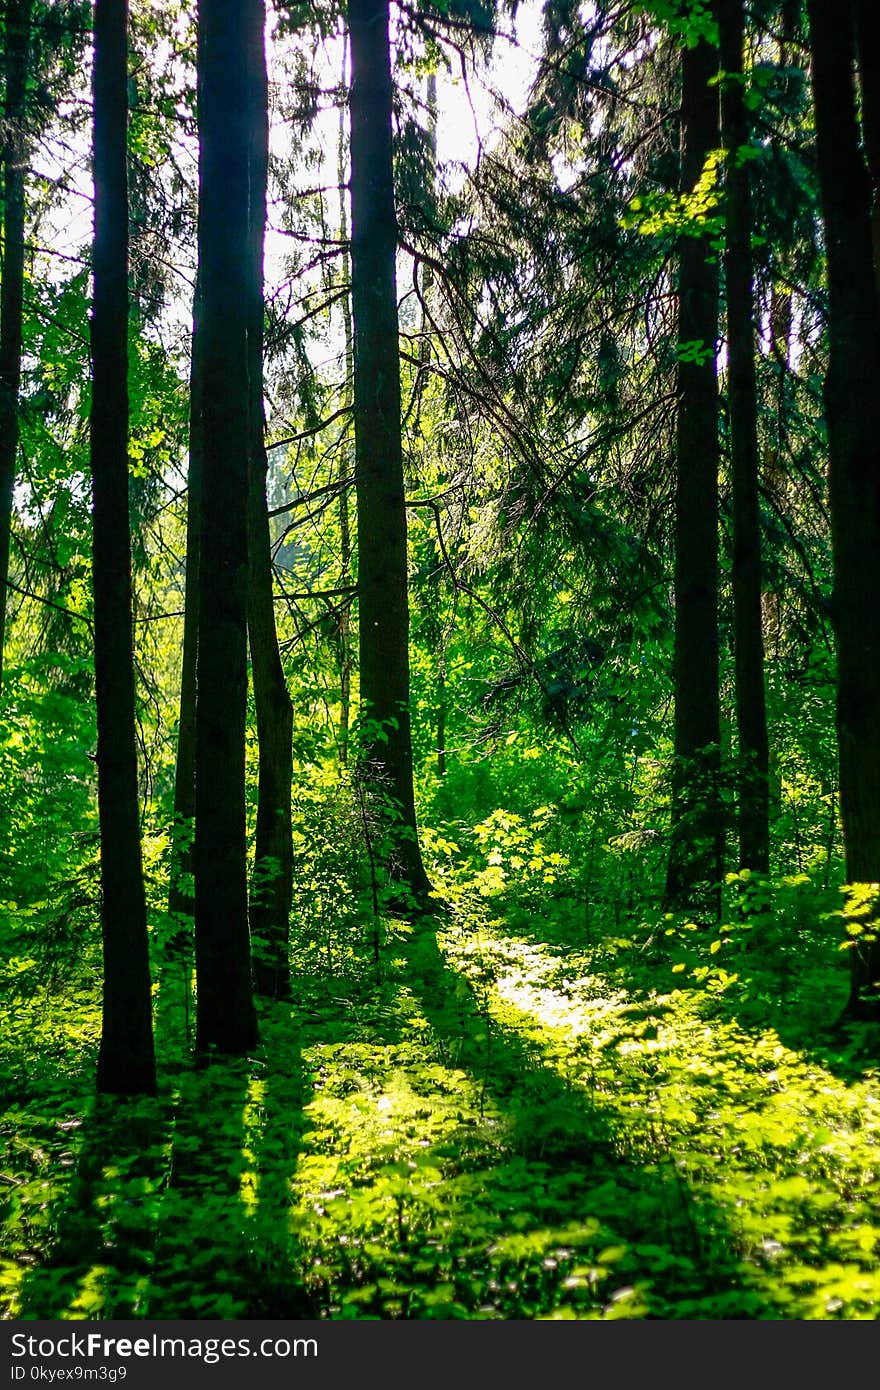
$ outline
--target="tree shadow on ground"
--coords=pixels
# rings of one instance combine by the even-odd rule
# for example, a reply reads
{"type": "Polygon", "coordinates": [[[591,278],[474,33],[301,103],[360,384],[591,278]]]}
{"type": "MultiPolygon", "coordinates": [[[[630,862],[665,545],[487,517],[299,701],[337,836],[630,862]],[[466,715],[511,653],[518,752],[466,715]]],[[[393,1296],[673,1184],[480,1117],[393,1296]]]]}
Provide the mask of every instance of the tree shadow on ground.
{"type": "MultiPolygon", "coordinates": [[[[582,1258],[573,1275],[570,1261],[553,1254],[543,1260],[535,1312],[515,1315],[541,1316],[548,1299],[570,1304],[576,1316],[616,1316],[613,1300],[638,1292],[641,1317],[778,1318],[786,1316],[758,1282],[756,1269],[742,1259],[727,1215],[704,1194],[689,1189],[667,1142],[644,1111],[634,1114],[631,1127],[601,1112],[600,1103],[546,1064],[537,1045],[493,1016],[481,983],[467,980],[447,963],[433,930],[425,926],[415,933],[407,949],[408,983],[418,997],[445,1063],[470,1071],[490,1105],[499,1110],[506,1131],[505,1146],[485,1187],[505,1188],[505,1165],[512,1165],[518,1187],[532,1185],[531,1212],[518,1206],[507,1236],[519,1234],[525,1242],[547,1224],[545,1194],[557,1193],[555,1221],[561,1221],[561,1245],[582,1258]],[[602,1254],[623,1287],[610,1294],[600,1266],[602,1254]],[[600,1295],[604,1286],[611,1302],[603,1311],[600,1295]]],[[[505,1299],[488,1299],[503,1311],[505,1299]]]]}
{"type": "MultiPolygon", "coordinates": [[[[271,1004],[262,1009],[263,1044],[254,1058],[224,1059],[196,1070],[176,1052],[177,1070],[161,1069],[159,1098],[127,1101],[97,1096],[72,1131],[67,1162],[73,1168],[56,1200],[49,1179],[43,1219],[52,1232],[41,1240],[41,1254],[19,1283],[17,1315],[22,1318],[309,1318],[314,1312],[296,1274],[301,1265],[296,1241],[289,1228],[290,1179],[296,1163],[309,1089],[299,1045],[300,1035],[289,1006],[271,1004]]],[[[167,1039],[160,1036],[160,1055],[168,1062],[167,1039]]]]}
{"type": "Polygon", "coordinates": [[[219,1060],[181,1075],[167,1181],[159,1216],[147,1298],[148,1316],[158,1318],[307,1318],[313,1315],[311,1306],[294,1273],[299,1264],[296,1242],[289,1228],[289,1180],[296,1163],[308,1090],[302,1061],[299,1030],[288,1004],[265,1004],[261,1009],[261,1047],[255,1057],[219,1060]]]}
{"type": "Polygon", "coordinates": [[[847,1086],[864,1081],[868,1070],[875,1067],[880,1053],[880,1023],[849,1020],[844,1014],[849,994],[849,972],[828,970],[812,988],[804,989],[800,984],[796,965],[788,964],[778,969],[763,963],[754,966],[747,956],[740,955],[725,962],[727,969],[739,975],[738,989],[723,993],[713,1001],[711,1014],[721,1022],[733,1024],[754,1036],[772,1030],[786,1048],[801,1055],[804,1061],[817,1064],[847,1086]]]}
{"type": "Polygon", "coordinates": [[[65,1157],[73,1170],[57,1200],[49,1177],[43,1219],[51,1232],[44,1257],[29,1269],[19,1287],[17,1316],[21,1318],[128,1318],[142,1315],[144,1293],[151,1266],[156,1213],[162,1184],[163,1157],[170,1131],[170,1108],[156,1099],[126,1101],[96,1096],[75,1128],[75,1148],[65,1157]]]}
{"type": "MultiPolygon", "coordinates": [[[[834,943],[817,938],[802,943],[779,943],[778,951],[760,938],[725,945],[716,957],[708,950],[715,933],[707,927],[702,950],[698,944],[693,953],[698,963],[720,966],[739,977],[736,987],[706,997],[706,1018],[736,1026],[753,1036],[772,1031],[787,1048],[818,1064],[846,1085],[862,1081],[880,1054],[880,1024],[855,1022],[842,1018],[849,992],[849,971],[834,943]]],[[[611,985],[632,995],[633,1013],[643,1003],[646,1019],[654,1010],[650,995],[677,987],[698,987],[689,975],[674,976],[670,969],[677,956],[653,938],[602,960],[602,970],[611,985]]],[[[569,925],[542,918],[539,928],[518,914],[507,930],[509,934],[540,947],[550,947],[564,954],[598,950],[603,953],[603,939],[579,940],[569,925]]]]}

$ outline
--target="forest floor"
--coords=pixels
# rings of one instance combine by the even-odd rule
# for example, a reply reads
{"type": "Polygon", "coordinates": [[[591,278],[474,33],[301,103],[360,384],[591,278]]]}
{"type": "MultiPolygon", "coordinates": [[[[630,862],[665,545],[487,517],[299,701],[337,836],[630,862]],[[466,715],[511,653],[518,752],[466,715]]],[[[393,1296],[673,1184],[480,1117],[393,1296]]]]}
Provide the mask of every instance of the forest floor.
{"type": "Polygon", "coordinates": [[[293,1003],[262,1005],[262,1045],[254,1057],[192,1070],[185,1044],[181,981],[165,980],[159,1006],[160,1096],[152,1102],[97,1101],[92,1093],[100,998],[95,987],[42,989],[3,1007],[2,1081],[8,1098],[2,1129],[0,1305],[6,1318],[526,1318],[873,1319],[880,1316],[880,1076],[876,1036],[828,1028],[845,995],[846,971],[826,932],[791,931],[790,950],[765,952],[760,917],[708,939],[688,923],[638,922],[592,942],[525,903],[494,919],[461,905],[435,929],[386,923],[379,979],[369,959],[328,936],[298,952],[293,1003]]]}

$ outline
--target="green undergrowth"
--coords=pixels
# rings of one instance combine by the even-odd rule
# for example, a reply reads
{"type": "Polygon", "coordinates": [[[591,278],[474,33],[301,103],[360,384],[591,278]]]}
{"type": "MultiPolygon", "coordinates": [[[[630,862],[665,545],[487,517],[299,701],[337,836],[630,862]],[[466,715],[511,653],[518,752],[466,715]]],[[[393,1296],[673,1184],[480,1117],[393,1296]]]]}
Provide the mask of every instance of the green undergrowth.
{"type": "Polygon", "coordinates": [[[99,1015],[95,977],[84,969],[77,984],[6,992],[2,1008],[3,1166],[0,1182],[3,1227],[2,1306],[6,1318],[195,1317],[574,1319],[660,1318],[871,1319],[880,1316],[880,1095],[875,1036],[827,1027],[842,1001],[846,974],[832,925],[836,899],[800,881],[748,886],[749,912],[719,932],[660,917],[585,943],[568,924],[448,881],[450,910],[437,930],[384,923],[380,972],[352,940],[335,942],[329,971],[325,943],[299,943],[293,1003],[262,1006],[262,1047],[250,1058],[192,1069],[172,982],[159,1002],[160,1096],[136,1103],[94,1100],[93,1074],[99,1015]]]}

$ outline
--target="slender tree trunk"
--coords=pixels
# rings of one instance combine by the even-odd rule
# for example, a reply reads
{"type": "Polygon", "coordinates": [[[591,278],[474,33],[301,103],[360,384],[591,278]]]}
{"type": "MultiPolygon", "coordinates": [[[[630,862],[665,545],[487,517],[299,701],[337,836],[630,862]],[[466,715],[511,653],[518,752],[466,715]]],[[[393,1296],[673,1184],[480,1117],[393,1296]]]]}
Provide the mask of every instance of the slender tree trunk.
{"type": "Polygon", "coordinates": [[[264,440],[263,369],[264,325],[263,271],[269,143],[264,0],[248,0],[248,49],[250,92],[250,162],[248,280],[248,368],[250,445],[249,456],[248,543],[249,569],[248,622],[259,749],[259,772],[255,851],[250,908],[256,987],[261,994],[280,999],[290,997],[289,928],[292,893],[292,837],[291,814],[293,712],[280,657],[274,611],[272,557],[266,485],[268,463],[264,440]]]}
{"type": "MultiPolygon", "coordinates": [[[[420,275],[420,294],[422,303],[421,332],[418,355],[420,371],[425,371],[430,364],[432,353],[431,330],[428,307],[434,284],[434,267],[430,260],[426,260],[422,263],[420,275]]],[[[437,149],[437,91],[436,74],[431,72],[426,79],[426,104],[428,124],[428,160],[427,181],[432,191],[436,181],[437,149]]]]}
{"type": "Polygon", "coordinates": [[[745,22],[743,0],[717,0],[721,66],[726,78],[721,91],[723,139],[727,157],[726,180],[726,246],[724,260],[726,284],[728,339],[728,409],[730,429],[733,502],[733,574],[735,682],[739,754],[739,868],[769,872],[769,757],[764,679],[764,656],[761,601],[761,523],[759,501],[759,458],[755,356],[756,344],[753,318],[754,284],[751,243],[753,217],[749,167],[745,157],[749,133],[743,86],[745,22]]]}
{"type": "MultiPolygon", "coordinates": [[[[446,687],[445,635],[438,613],[437,634],[436,718],[436,770],[439,777],[444,778],[447,770],[446,749],[447,693],[446,687]]],[[[431,261],[424,261],[422,268],[420,292],[423,306],[418,358],[421,372],[426,372],[430,365],[432,353],[431,326],[428,307],[434,284],[434,269],[431,261]]],[[[429,178],[433,189],[436,178],[437,154],[437,123],[438,115],[436,74],[431,71],[426,80],[426,104],[428,123],[429,178]]]]}
{"type": "Polygon", "coordinates": [[[436,738],[437,743],[436,752],[436,766],[437,774],[440,778],[444,778],[447,772],[446,749],[446,717],[447,713],[445,663],[442,657],[437,676],[437,698],[438,702],[437,711],[436,738]]]}
{"type": "MultiPolygon", "coordinates": [[[[348,766],[351,734],[353,648],[351,629],[351,607],[347,597],[343,594],[339,610],[339,630],[340,721],[339,738],[339,762],[344,767],[348,766]]],[[[352,561],[353,551],[351,530],[349,484],[341,480],[348,475],[343,471],[349,456],[346,450],[341,456],[340,473],[341,488],[339,498],[340,556],[340,588],[346,588],[352,583],[352,561]]],[[[344,310],[347,321],[347,333],[351,331],[350,311],[347,304],[344,310]]]]}
{"type": "MultiPolygon", "coordinates": [[[[674,669],[675,708],[673,790],[666,895],[667,906],[713,917],[719,911],[724,839],[718,790],[720,723],[718,656],[718,401],[716,347],[720,279],[707,237],[682,236],[679,254],[679,350],[674,537],[675,642],[674,669]]],[[[711,152],[719,147],[718,89],[710,84],[718,71],[718,51],[702,40],[682,53],[682,188],[690,191],[698,182],[711,152]]]]}
{"type": "MultiPolygon", "coordinates": [[[[353,660],[351,626],[351,607],[344,595],[339,610],[338,649],[339,653],[340,701],[339,760],[343,767],[348,766],[351,722],[351,684],[353,660]]],[[[352,469],[352,451],[346,446],[340,450],[339,470],[340,587],[345,589],[352,581],[352,546],[349,486],[346,481],[352,469]]],[[[343,284],[351,284],[351,256],[348,244],[347,186],[346,175],[346,127],[344,105],[340,110],[337,166],[339,190],[340,239],[344,244],[342,255],[342,270],[343,284]]],[[[352,317],[350,296],[347,292],[342,299],[345,359],[345,381],[342,400],[347,411],[352,408],[354,358],[352,317]]],[[[346,37],[343,52],[343,89],[347,86],[348,41],[346,37]]]]}
{"type": "Polygon", "coordinates": [[[872,192],[871,215],[872,240],[875,277],[880,288],[880,8],[875,0],[855,0],[856,40],[860,81],[861,107],[861,122],[872,192]]]}
{"type": "Polygon", "coordinates": [[[128,472],[128,385],[127,6],[124,0],[96,0],[94,15],[94,239],[91,335],[92,387],[90,429],[93,500],[93,569],[98,789],[101,848],[102,925],[104,968],[102,1029],[97,1078],[99,1091],[119,1094],[152,1093],[156,1088],[148,941],[141,855],[135,728],[128,472]]]}
{"type": "MultiPolygon", "coordinates": [[[[172,831],[172,867],[168,909],[180,919],[192,919],[194,913],[193,878],[193,840],[195,816],[195,764],[196,682],[198,639],[198,582],[200,543],[199,530],[201,506],[201,370],[199,364],[201,321],[199,275],[197,271],[193,305],[193,322],[190,375],[189,453],[187,484],[186,552],[184,588],[184,616],[178,732],[174,793],[174,821],[172,831]]],[[[180,929],[174,937],[178,946],[184,945],[180,929]]]]}
{"type": "MultiPolygon", "coordinates": [[[[789,489],[784,449],[787,434],[786,405],[791,358],[793,323],[793,298],[788,287],[774,281],[770,289],[769,328],[774,368],[774,376],[771,400],[773,419],[762,456],[762,478],[764,491],[775,513],[783,517],[787,513],[789,489]]],[[[762,576],[765,586],[761,597],[764,652],[771,660],[778,659],[783,635],[782,589],[775,576],[766,574],[762,576]]],[[[776,747],[771,745],[768,749],[768,820],[773,821],[778,814],[782,803],[782,774],[776,747]]]]}
{"type": "Polygon", "coordinates": [[[248,323],[248,148],[247,8],[217,0],[200,0],[198,48],[199,198],[198,250],[202,293],[202,495],[198,597],[199,617],[196,723],[195,928],[197,987],[197,1051],[242,1054],[257,1044],[257,1024],[252,992],[248,923],[245,788],[245,731],[247,675],[247,545],[249,410],[247,333],[248,323]]]}
{"type": "MultiPolygon", "coordinates": [[[[776,511],[783,515],[787,505],[788,481],[784,458],[784,444],[787,432],[785,409],[788,373],[790,369],[793,320],[793,302],[791,290],[774,266],[771,272],[769,318],[770,341],[775,373],[775,388],[772,399],[775,423],[765,446],[762,463],[764,487],[776,511]]],[[[780,589],[772,582],[768,582],[762,596],[765,651],[777,656],[782,635],[782,606],[780,589]]],[[[783,0],[778,55],[779,68],[786,69],[790,64],[801,17],[801,0],[783,0]]],[[[780,793],[779,778],[772,749],[770,755],[771,804],[778,804],[780,793]]]]}
{"type": "MultiPolygon", "coordinates": [[[[784,460],[786,378],[791,365],[792,297],[787,287],[773,282],[770,289],[769,328],[775,375],[772,403],[774,414],[774,423],[763,452],[762,464],[763,486],[775,510],[784,513],[787,503],[788,481],[784,460]]],[[[765,577],[766,587],[762,594],[762,607],[765,651],[777,657],[782,634],[782,604],[780,590],[772,578],[765,577]]]]}
{"type": "Polygon", "coordinates": [[[352,68],[351,115],[352,283],[354,334],[354,400],[357,489],[360,698],[368,729],[364,758],[373,788],[382,792],[390,811],[387,827],[392,848],[388,860],[391,870],[421,905],[427,903],[430,887],[421,858],[414,801],[410,700],[407,530],[400,415],[401,407],[395,261],[397,234],[392,171],[392,85],[390,61],[388,0],[348,0],[352,68]]]}
{"type": "Polygon", "coordinates": [[[18,412],[21,371],[23,310],[25,183],[25,102],[32,0],[7,0],[5,11],[6,48],[3,153],[3,254],[0,290],[0,682],[2,686],[7,586],[9,571],[12,512],[19,433],[18,412]]]}
{"type": "MultiPolygon", "coordinates": [[[[880,311],[874,271],[871,226],[871,183],[859,142],[853,77],[854,37],[851,7],[839,0],[810,0],[809,7],[819,180],[826,247],[829,301],[829,364],[824,388],[829,447],[829,485],[834,571],[833,614],[838,658],[837,712],[841,809],[848,881],[855,883],[880,883],[880,311]]],[[[880,944],[857,941],[852,953],[850,1012],[856,1016],[880,1012],[880,944]]]]}

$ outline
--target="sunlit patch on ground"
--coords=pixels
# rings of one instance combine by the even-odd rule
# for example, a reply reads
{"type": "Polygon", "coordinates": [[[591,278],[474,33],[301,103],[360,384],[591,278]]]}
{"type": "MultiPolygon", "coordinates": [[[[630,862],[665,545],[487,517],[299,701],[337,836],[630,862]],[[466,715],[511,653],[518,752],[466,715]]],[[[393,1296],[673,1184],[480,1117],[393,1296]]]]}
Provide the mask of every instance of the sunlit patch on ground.
{"type": "Polygon", "coordinates": [[[588,952],[557,956],[549,947],[486,938],[480,946],[453,944],[451,959],[480,957],[484,986],[487,971],[494,971],[492,1011],[503,1022],[511,1010],[547,1065],[591,1097],[636,1148],[668,1155],[696,1203],[707,1197],[724,1212],[732,1244],[753,1273],[755,1283],[778,1303],[781,1317],[874,1317],[880,1307],[880,1277],[873,1254],[880,1239],[880,1202],[876,1187],[880,1155],[880,1089],[876,1072],[866,1071],[863,1081],[846,1082],[782,1043],[775,1031],[747,1032],[734,1022],[703,1018],[701,995],[691,992],[647,993],[643,1003],[620,991],[597,997],[588,952]]]}

